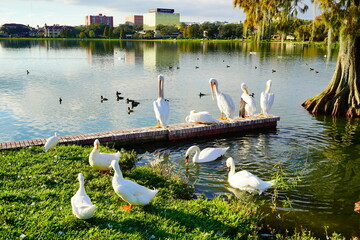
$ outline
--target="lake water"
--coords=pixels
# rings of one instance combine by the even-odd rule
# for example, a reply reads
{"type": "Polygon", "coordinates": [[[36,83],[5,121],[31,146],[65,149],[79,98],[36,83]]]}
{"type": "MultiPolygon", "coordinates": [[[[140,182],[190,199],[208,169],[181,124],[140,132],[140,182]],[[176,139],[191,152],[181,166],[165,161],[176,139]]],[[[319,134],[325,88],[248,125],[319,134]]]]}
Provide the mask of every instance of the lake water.
{"type": "Polygon", "coordinates": [[[281,117],[276,130],[244,133],[236,137],[197,140],[152,146],[135,146],[143,160],[138,164],[143,164],[155,160],[155,151],[169,151],[168,162],[195,184],[197,194],[205,194],[208,198],[233,192],[241,199],[249,195],[228,188],[225,164],[226,158],[231,156],[235,159],[237,171],[245,169],[268,181],[274,172],[274,166],[280,163],[287,179],[299,177],[300,181],[294,189],[280,190],[276,213],[270,212],[272,191],[250,198],[254,201],[265,201],[264,211],[270,213],[266,220],[271,226],[285,228],[302,227],[314,232],[319,236],[335,231],[347,237],[359,236],[359,215],[353,212],[354,203],[360,200],[360,130],[358,121],[311,115],[300,106],[302,102],[323,90],[330,81],[336,63],[336,53],[328,59],[324,58],[325,50],[307,45],[288,43],[284,44],[220,43],[133,42],[103,41],[38,41],[0,40],[0,142],[47,137],[56,132],[60,135],[87,133],[109,130],[133,128],[156,125],[152,104],[157,96],[157,74],[163,74],[165,78],[165,98],[170,100],[171,116],[170,124],[182,122],[190,110],[207,110],[216,117],[220,115],[216,103],[209,95],[199,98],[199,92],[210,94],[209,78],[216,78],[219,82],[219,90],[231,95],[238,108],[241,93],[240,84],[245,81],[256,97],[258,110],[260,93],[265,89],[265,82],[271,78],[273,82],[272,92],[276,95],[271,113],[281,117]],[[196,165],[184,163],[184,154],[187,148],[195,143],[201,148],[226,146],[230,147],[224,158],[208,164],[196,165]],[[128,105],[124,100],[116,101],[116,91],[121,92],[123,97],[137,100],[141,103],[130,115],[127,111],[128,105]],[[288,197],[292,202],[292,208],[288,208],[280,202],[288,197]],[[100,101],[101,94],[110,100],[104,102],[100,101]],[[310,66],[319,72],[310,71],[310,66]],[[63,101],[59,103],[60,96],[63,101]]]}

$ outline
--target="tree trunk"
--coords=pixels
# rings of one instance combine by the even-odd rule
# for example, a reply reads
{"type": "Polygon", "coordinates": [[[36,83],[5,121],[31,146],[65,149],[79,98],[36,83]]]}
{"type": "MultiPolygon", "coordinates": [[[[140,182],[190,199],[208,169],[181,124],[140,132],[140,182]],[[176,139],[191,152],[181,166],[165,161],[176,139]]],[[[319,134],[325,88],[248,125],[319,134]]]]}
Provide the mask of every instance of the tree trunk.
{"type": "Polygon", "coordinates": [[[360,37],[342,36],[340,39],[340,47],[337,62],[333,76],[329,84],[325,90],[317,95],[305,101],[302,105],[303,107],[313,114],[322,114],[336,116],[344,116],[350,118],[355,118],[360,117],[360,95],[359,91],[360,87],[360,37]]]}

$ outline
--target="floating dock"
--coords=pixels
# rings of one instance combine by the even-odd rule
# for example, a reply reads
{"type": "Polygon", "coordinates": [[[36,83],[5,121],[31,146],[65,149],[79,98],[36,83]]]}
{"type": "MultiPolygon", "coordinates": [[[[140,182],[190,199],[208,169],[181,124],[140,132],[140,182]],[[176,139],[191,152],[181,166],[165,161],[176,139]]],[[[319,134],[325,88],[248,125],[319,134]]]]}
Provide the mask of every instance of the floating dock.
{"type": "MultiPolygon", "coordinates": [[[[141,143],[163,141],[173,141],[213,136],[219,135],[234,134],[259,129],[271,129],[276,127],[280,117],[274,116],[267,116],[257,115],[251,117],[241,118],[237,118],[230,122],[228,121],[220,121],[219,123],[211,124],[183,123],[167,125],[169,126],[167,128],[147,127],[124,130],[120,130],[106,131],[94,133],[62,136],[59,136],[59,144],[92,145],[95,139],[99,139],[101,144],[114,143],[117,145],[132,145],[141,143]]],[[[47,138],[42,138],[40,139],[25,140],[0,143],[0,150],[7,149],[34,146],[41,146],[45,144],[47,138]]]]}

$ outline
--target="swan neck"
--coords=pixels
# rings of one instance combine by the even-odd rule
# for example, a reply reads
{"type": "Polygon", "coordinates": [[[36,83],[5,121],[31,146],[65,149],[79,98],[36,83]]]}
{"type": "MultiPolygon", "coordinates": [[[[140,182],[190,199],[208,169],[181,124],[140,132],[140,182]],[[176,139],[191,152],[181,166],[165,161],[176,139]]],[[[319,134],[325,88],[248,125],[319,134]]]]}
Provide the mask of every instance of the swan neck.
{"type": "Polygon", "coordinates": [[[231,163],[229,174],[229,177],[234,175],[235,173],[235,164],[233,160],[231,163]]]}
{"type": "Polygon", "coordinates": [[[195,154],[193,158],[193,162],[196,162],[199,158],[200,152],[200,148],[198,147],[194,147],[193,150],[194,153],[195,151],[195,154]]]}

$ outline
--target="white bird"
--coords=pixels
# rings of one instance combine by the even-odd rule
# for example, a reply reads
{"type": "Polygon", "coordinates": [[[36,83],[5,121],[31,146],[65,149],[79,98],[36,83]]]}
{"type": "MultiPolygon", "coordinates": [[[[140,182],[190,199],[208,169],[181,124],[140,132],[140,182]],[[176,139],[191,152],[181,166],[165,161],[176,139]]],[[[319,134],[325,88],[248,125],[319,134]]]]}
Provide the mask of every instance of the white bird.
{"type": "Polygon", "coordinates": [[[125,179],[124,178],[120,169],[118,161],[114,160],[111,163],[111,165],[114,170],[114,175],[112,181],[112,185],[114,190],[116,194],[120,196],[122,199],[130,204],[129,206],[124,205],[122,208],[124,210],[130,210],[133,205],[147,205],[155,196],[158,192],[158,190],[152,190],[145,187],[133,181],[125,179]]]}
{"type": "Polygon", "coordinates": [[[190,115],[188,115],[185,119],[186,122],[189,123],[215,123],[220,122],[212,116],[209,112],[205,111],[197,112],[195,110],[191,110],[193,111],[190,111],[190,115]]]}
{"type": "Polygon", "coordinates": [[[92,151],[89,156],[89,161],[90,165],[96,169],[101,171],[102,175],[105,171],[106,172],[110,173],[110,165],[112,160],[119,160],[121,155],[119,151],[115,153],[101,153],[99,149],[100,147],[100,142],[97,138],[94,142],[94,147],[92,151]]]}
{"type": "Polygon", "coordinates": [[[221,93],[218,89],[218,83],[216,79],[212,78],[209,81],[210,87],[211,85],[212,97],[214,101],[214,93],[215,95],[217,100],[217,104],[219,109],[221,113],[221,119],[231,119],[234,117],[235,106],[233,101],[230,95],[223,93],[221,93]],[[225,118],[224,117],[225,114],[225,118]]]}
{"type": "Polygon", "coordinates": [[[273,94],[275,93],[270,93],[270,90],[272,82],[273,81],[269,80],[266,83],[266,87],[264,92],[261,93],[260,102],[261,108],[262,110],[262,114],[267,115],[268,115],[271,108],[273,104],[275,95],[273,94]]]}
{"type": "Polygon", "coordinates": [[[195,152],[194,157],[193,155],[192,161],[195,163],[204,163],[213,161],[225,154],[225,153],[229,148],[230,147],[222,148],[206,148],[201,151],[200,152],[200,148],[197,146],[191,146],[187,151],[185,155],[186,162],[188,162],[191,154],[195,152]]]}
{"type": "Polygon", "coordinates": [[[75,195],[71,198],[71,201],[72,211],[75,216],[80,219],[88,219],[94,216],[96,208],[98,208],[96,206],[92,204],[91,200],[87,194],[86,193],[84,185],[84,177],[82,173],[79,173],[78,175],[79,185],[80,183],[79,188],[75,195]]]}
{"type": "Polygon", "coordinates": [[[54,136],[52,136],[47,139],[43,149],[45,151],[43,152],[47,152],[50,149],[55,147],[57,145],[58,141],[58,137],[56,132],[55,131],[54,136]]]}
{"type": "Polygon", "coordinates": [[[257,192],[259,195],[274,184],[274,181],[264,181],[259,178],[251,173],[245,170],[240,171],[236,173],[235,172],[235,164],[233,158],[232,159],[231,157],[227,159],[226,164],[230,171],[229,172],[228,177],[228,181],[231,187],[246,191],[250,193],[257,192]]]}
{"type": "Polygon", "coordinates": [[[164,78],[161,74],[158,77],[158,96],[157,100],[153,102],[153,105],[155,114],[157,121],[157,127],[165,127],[169,124],[170,114],[169,102],[164,99],[164,78]]]}
{"type": "MultiPolygon", "coordinates": [[[[255,99],[251,96],[249,94],[248,88],[246,84],[244,83],[242,83],[241,86],[241,88],[243,92],[241,96],[241,98],[245,103],[245,109],[246,113],[250,116],[254,115],[254,114],[256,111],[256,104],[255,99]]],[[[241,109],[240,110],[241,112],[241,109]]]]}

